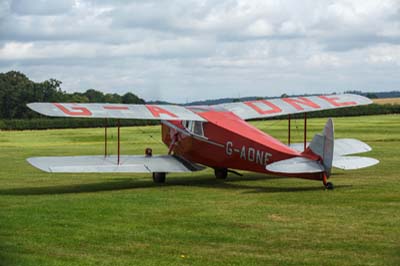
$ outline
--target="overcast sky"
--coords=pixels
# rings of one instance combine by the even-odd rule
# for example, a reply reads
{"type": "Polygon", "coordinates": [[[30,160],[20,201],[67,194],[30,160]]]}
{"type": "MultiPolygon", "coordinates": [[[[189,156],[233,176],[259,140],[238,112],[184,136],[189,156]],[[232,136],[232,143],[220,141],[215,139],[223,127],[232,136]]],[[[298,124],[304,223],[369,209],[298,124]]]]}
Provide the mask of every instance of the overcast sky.
{"type": "Polygon", "coordinates": [[[346,90],[381,91],[400,89],[400,0],[301,0],[226,0],[201,0],[149,0],[124,1],[120,0],[0,0],[0,72],[15,70],[24,72],[29,78],[38,81],[54,78],[61,80],[63,89],[69,92],[82,91],[93,88],[106,92],[124,93],[130,91],[147,100],[162,100],[182,102],[213,98],[247,96],[278,96],[284,93],[296,94],[307,93],[342,92],[346,90]]]}

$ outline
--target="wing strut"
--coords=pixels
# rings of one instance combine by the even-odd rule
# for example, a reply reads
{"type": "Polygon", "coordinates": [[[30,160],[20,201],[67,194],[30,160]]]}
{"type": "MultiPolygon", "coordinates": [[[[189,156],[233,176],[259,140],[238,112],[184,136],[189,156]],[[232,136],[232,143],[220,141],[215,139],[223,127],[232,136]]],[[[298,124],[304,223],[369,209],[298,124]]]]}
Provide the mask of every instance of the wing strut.
{"type": "Polygon", "coordinates": [[[107,157],[107,125],[108,127],[107,123],[107,119],[104,120],[105,122],[104,126],[105,124],[104,139],[104,157],[107,157]]]}
{"type": "Polygon", "coordinates": [[[117,120],[118,134],[118,166],[120,163],[120,119],[117,120]]]}
{"type": "MultiPolygon", "coordinates": [[[[104,157],[106,158],[108,155],[108,131],[107,133],[108,125],[108,121],[109,120],[105,119],[104,126],[104,157]]],[[[120,119],[118,119],[117,122],[117,148],[118,152],[117,159],[117,163],[119,166],[120,162],[120,124],[120,119]]]]}
{"type": "Polygon", "coordinates": [[[304,151],[306,150],[307,140],[307,114],[305,111],[304,116],[304,151]]]}
{"type": "Polygon", "coordinates": [[[291,142],[291,117],[289,113],[288,115],[288,146],[290,146],[291,142]]]}
{"type": "MultiPolygon", "coordinates": [[[[307,113],[304,113],[304,151],[306,150],[307,140],[307,113]]],[[[291,142],[291,116],[292,115],[288,114],[288,146],[290,146],[291,142]]]]}

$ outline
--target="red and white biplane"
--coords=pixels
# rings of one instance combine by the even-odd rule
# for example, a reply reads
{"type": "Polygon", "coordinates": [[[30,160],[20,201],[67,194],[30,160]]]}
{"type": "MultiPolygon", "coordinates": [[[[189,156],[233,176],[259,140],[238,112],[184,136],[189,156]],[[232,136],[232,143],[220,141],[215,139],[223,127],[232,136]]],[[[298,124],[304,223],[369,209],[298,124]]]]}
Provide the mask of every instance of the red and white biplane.
{"type": "Polygon", "coordinates": [[[217,178],[226,179],[228,172],[237,173],[232,169],[316,180],[321,180],[327,189],[332,189],[334,185],[326,180],[330,177],[332,167],[343,169],[358,169],[378,164],[378,160],[372,158],[347,155],[371,151],[370,146],[356,139],[334,139],[333,121],[329,118],[322,133],[315,135],[310,143],[306,142],[307,112],[370,104],[372,100],[358,95],[344,94],[338,95],[285,98],[228,103],[210,106],[145,105],[92,103],[29,103],[28,107],[43,115],[59,117],[72,117],[161,120],[163,142],[170,148],[167,155],[152,155],[151,149],[147,149],[145,155],[120,155],[120,130],[118,125],[118,154],[111,156],[106,154],[98,156],[40,157],[29,158],[27,162],[44,171],[69,173],[86,172],[119,172],[152,173],[154,182],[160,183],[165,182],[166,173],[177,172],[186,172],[202,170],[205,166],[213,168],[217,178]],[[246,122],[250,119],[262,119],[288,114],[288,146],[246,122]],[[290,115],[304,112],[304,143],[290,143],[290,115]]]}

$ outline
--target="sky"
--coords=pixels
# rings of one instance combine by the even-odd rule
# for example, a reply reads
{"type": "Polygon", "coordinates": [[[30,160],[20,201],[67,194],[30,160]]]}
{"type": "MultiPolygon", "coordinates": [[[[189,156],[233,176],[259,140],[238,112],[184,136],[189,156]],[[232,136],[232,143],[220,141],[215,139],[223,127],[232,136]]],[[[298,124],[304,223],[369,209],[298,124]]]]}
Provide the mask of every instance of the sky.
{"type": "Polygon", "coordinates": [[[160,100],[182,103],[199,100],[229,97],[260,96],[278,96],[284,93],[291,94],[341,92],[348,90],[377,91],[400,90],[400,0],[280,0],[135,0],[131,1],[117,0],[0,0],[0,72],[15,70],[23,72],[32,80],[39,81],[55,78],[62,81],[62,89],[68,92],[83,91],[92,88],[108,93],[120,93],[132,92],[147,100],[160,100]]]}

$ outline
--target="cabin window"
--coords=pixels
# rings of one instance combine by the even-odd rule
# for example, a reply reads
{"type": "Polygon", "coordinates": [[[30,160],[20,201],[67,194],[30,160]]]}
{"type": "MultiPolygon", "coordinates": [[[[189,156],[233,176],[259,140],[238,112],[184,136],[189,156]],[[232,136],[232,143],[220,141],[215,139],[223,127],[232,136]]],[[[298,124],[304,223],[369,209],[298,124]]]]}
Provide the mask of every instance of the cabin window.
{"type": "Polygon", "coordinates": [[[197,135],[203,136],[204,135],[203,128],[203,123],[199,121],[195,121],[193,124],[193,133],[197,135]]]}
{"type": "Polygon", "coordinates": [[[193,134],[204,137],[203,122],[199,121],[182,121],[182,125],[184,126],[186,130],[193,134]]]}

